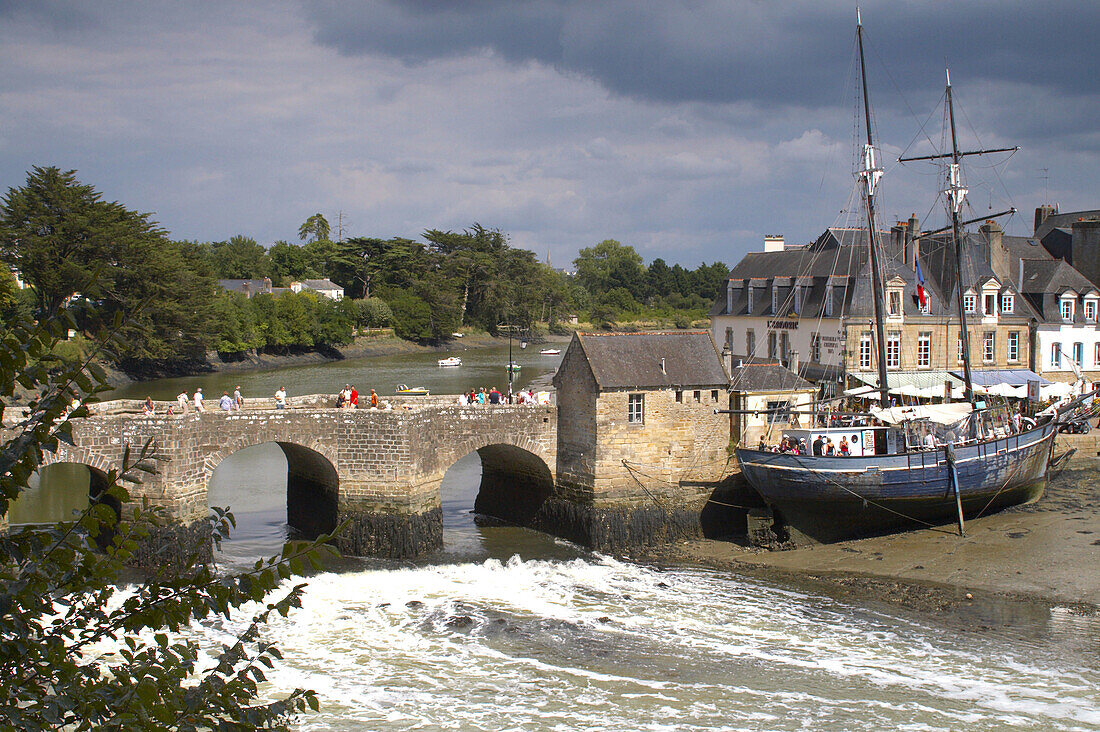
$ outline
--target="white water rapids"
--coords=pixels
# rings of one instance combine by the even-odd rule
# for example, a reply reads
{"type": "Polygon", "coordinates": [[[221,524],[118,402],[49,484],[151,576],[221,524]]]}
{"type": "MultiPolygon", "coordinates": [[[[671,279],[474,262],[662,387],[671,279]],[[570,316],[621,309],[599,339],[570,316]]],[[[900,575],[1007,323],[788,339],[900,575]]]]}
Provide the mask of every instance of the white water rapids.
{"type": "MultiPolygon", "coordinates": [[[[444,495],[445,552],[416,566],[353,560],[345,569],[310,576],[303,608],[274,621],[267,632],[285,654],[264,690],[272,696],[300,686],[318,691],[323,709],[299,719],[303,730],[713,730],[722,729],[903,730],[1100,729],[1100,663],[1096,660],[1097,627],[1086,624],[1087,640],[1059,641],[1057,618],[1025,623],[1026,629],[964,629],[923,616],[872,610],[760,580],[697,568],[657,569],[590,553],[533,532],[503,527],[474,527],[468,514],[481,470],[476,455],[452,468],[444,495]]],[[[247,514],[239,515],[245,557],[255,558],[266,534],[282,535],[278,495],[270,512],[257,514],[250,530],[247,514]]],[[[218,625],[198,630],[213,647],[228,640],[229,628],[218,625]]],[[[252,476],[260,472],[244,461],[238,469],[252,476]]],[[[246,498],[253,508],[264,504],[254,493],[246,498]]],[[[237,477],[234,493],[251,493],[237,477]]]]}

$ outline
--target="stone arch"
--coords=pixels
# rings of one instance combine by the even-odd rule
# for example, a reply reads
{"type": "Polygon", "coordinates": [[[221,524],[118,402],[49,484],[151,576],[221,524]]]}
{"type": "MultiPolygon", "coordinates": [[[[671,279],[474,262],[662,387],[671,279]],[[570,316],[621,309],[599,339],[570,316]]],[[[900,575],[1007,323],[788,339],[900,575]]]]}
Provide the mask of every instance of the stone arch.
{"type": "MultiPolygon", "coordinates": [[[[112,467],[109,460],[100,455],[93,455],[84,450],[77,448],[65,452],[68,454],[52,453],[45,453],[37,471],[41,477],[50,468],[63,465],[75,465],[87,469],[89,476],[87,502],[81,508],[97,502],[107,506],[113,510],[116,520],[121,518],[121,501],[106,492],[110,485],[108,473],[112,467]]],[[[52,523],[71,520],[73,515],[58,515],[42,516],[42,523],[52,523]]],[[[99,535],[107,542],[110,538],[110,531],[99,535]]]]}
{"type": "Polygon", "coordinates": [[[339,476],[334,458],[327,454],[328,450],[315,439],[308,446],[271,437],[267,439],[251,439],[239,438],[205,455],[203,461],[204,484],[208,486],[215,470],[224,460],[245,449],[271,443],[279,447],[287,461],[287,524],[305,536],[312,538],[324,533],[331,533],[337,525],[337,513],[339,494],[339,476]]]}
{"type": "Polygon", "coordinates": [[[552,493],[554,484],[553,472],[541,448],[537,443],[522,436],[503,441],[486,438],[465,441],[456,451],[451,464],[475,451],[481,460],[482,470],[481,482],[474,505],[475,512],[525,527],[533,523],[539,509],[552,493]]]}

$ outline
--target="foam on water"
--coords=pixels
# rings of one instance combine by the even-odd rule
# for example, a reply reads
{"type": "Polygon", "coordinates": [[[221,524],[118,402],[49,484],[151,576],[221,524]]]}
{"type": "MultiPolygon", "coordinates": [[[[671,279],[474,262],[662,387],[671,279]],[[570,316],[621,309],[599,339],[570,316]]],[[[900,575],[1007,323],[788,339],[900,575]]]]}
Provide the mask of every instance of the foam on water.
{"type": "MultiPolygon", "coordinates": [[[[1049,729],[1088,729],[1100,726],[1097,667],[1075,667],[1037,647],[1019,648],[991,633],[962,642],[953,632],[845,605],[832,600],[702,570],[659,571],[599,556],[568,561],[499,561],[323,574],[310,578],[303,608],[270,627],[286,658],[271,677],[270,694],[300,686],[319,691],[323,712],[302,719],[304,729],[716,729],[734,727],[777,729],[997,729],[1012,726],[1049,729]]],[[[223,641],[224,628],[202,630],[211,644],[223,641]]]]}

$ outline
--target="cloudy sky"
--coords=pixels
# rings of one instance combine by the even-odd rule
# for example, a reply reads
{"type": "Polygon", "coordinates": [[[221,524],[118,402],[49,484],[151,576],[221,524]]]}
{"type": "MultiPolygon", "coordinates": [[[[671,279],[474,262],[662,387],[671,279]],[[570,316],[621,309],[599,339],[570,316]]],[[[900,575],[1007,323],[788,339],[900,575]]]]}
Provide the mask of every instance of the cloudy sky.
{"type": "MultiPolygon", "coordinates": [[[[264,243],[296,239],[297,228],[313,212],[344,221],[346,235],[416,237],[427,228],[460,230],[476,223],[505,231],[513,242],[565,266],[581,248],[610,237],[634,246],[648,260],[658,257],[690,266],[717,260],[733,263],[771,232],[805,243],[827,226],[854,221],[852,170],[857,137],[854,3],[817,0],[369,0],[362,2],[88,2],[0,0],[0,191],[20,185],[33,165],[58,165],[133,209],[148,211],[177,239],[219,240],[240,233],[264,243]]],[[[1100,3],[1020,0],[863,2],[875,127],[887,159],[941,145],[944,66],[950,65],[965,146],[1021,145],[1021,151],[970,167],[973,215],[1016,205],[1011,233],[1030,234],[1031,212],[1040,202],[1057,202],[1063,211],[1100,207],[1100,86],[1095,47],[1100,28],[1100,3]]],[[[888,165],[879,208],[887,222],[913,213],[938,225],[936,170],[926,165],[888,165]]]]}

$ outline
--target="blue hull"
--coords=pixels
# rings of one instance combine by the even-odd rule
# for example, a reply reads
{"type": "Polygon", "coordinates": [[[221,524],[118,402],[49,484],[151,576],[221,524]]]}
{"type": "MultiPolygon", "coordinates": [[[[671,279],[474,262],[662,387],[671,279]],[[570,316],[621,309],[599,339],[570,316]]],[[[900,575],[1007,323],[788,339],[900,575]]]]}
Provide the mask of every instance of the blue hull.
{"type": "MultiPolygon", "coordinates": [[[[953,522],[958,513],[944,449],[869,457],[818,457],[744,449],[737,449],[737,458],[747,482],[759,493],[772,510],[779,525],[793,528],[815,541],[826,542],[953,522]]],[[[969,519],[1011,506],[1038,500],[1045,488],[1055,429],[1052,422],[1014,436],[954,449],[964,515],[969,519]]]]}

